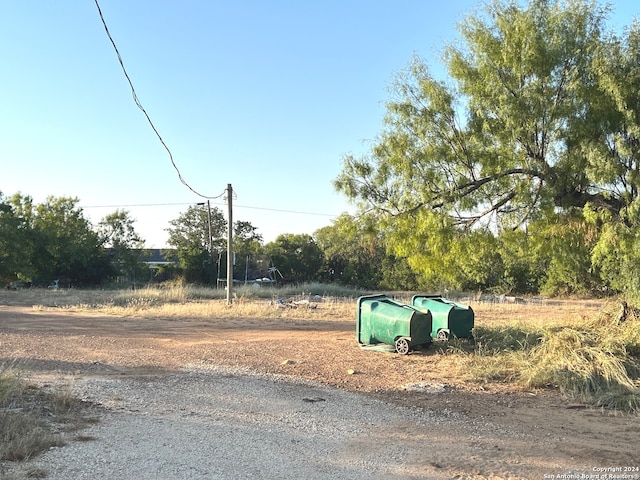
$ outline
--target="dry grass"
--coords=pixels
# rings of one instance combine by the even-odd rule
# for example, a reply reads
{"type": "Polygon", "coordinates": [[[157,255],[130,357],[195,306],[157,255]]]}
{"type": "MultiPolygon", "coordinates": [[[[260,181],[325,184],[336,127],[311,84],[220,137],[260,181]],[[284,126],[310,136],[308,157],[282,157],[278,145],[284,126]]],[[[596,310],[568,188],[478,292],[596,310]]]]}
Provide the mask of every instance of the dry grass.
{"type": "Polygon", "coordinates": [[[89,407],[72,395],[71,388],[65,387],[53,390],[38,388],[30,384],[21,377],[19,365],[0,365],[0,461],[22,461],[27,460],[52,447],[64,445],[63,432],[75,431],[92,418],[86,416],[89,407]]]}
{"type": "Polygon", "coordinates": [[[624,312],[621,303],[611,303],[597,308],[591,304],[578,307],[570,304],[558,305],[551,309],[539,307],[536,312],[529,312],[528,318],[522,311],[517,311],[518,320],[488,317],[475,328],[476,347],[473,354],[462,355],[468,378],[474,381],[498,381],[518,384],[526,388],[557,388],[577,399],[590,404],[635,413],[640,411],[640,311],[627,307],[624,312]]]}
{"type": "Polygon", "coordinates": [[[102,313],[130,317],[142,316],[154,318],[173,318],[177,319],[212,318],[284,318],[318,320],[326,321],[350,319],[354,316],[355,308],[353,303],[329,301],[307,303],[307,300],[296,300],[284,303],[278,303],[273,301],[259,300],[248,301],[243,299],[236,300],[232,305],[228,305],[224,300],[203,300],[181,303],[157,303],[148,298],[133,299],[121,305],[105,305],[96,309],[102,313]]]}
{"type": "MultiPolygon", "coordinates": [[[[634,412],[640,411],[640,313],[630,307],[621,320],[621,302],[607,304],[588,300],[548,301],[521,303],[472,303],[476,319],[474,332],[475,344],[451,341],[445,354],[457,356],[458,376],[472,382],[501,382],[528,388],[556,388],[588,403],[634,412]]],[[[323,322],[355,321],[356,292],[313,284],[297,290],[284,290],[248,288],[238,289],[232,305],[227,305],[223,290],[189,287],[150,288],[133,291],[25,291],[0,294],[0,303],[21,297],[20,302],[28,301],[37,309],[65,309],[131,317],[182,319],[231,318],[284,318],[323,322]]],[[[398,300],[410,303],[409,298],[398,300]]]]}
{"type": "Polygon", "coordinates": [[[59,290],[58,291],[36,290],[25,290],[0,294],[0,304],[6,298],[6,303],[31,304],[34,309],[42,311],[48,310],[91,311],[114,316],[180,319],[215,318],[278,318],[332,320],[352,319],[355,313],[355,297],[349,295],[355,291],[349,290],[332,292],[342,294],[337,296],[326,296],[326,290],[308,285],[301,287],[298,292],[292,290],[258,289],[252,287],[238,288],[230,306],[226,303],[225,291],[199,287],[146,288],[137,290],[107,291],[59,290]],[[325,294],[315,294],[314,290],[325,294]]]}
{"type": "Polygon", "coordinates": [[[590,300],[547,300],[538,302],[531,302],[522,304],[510,303],[485,303],[475,302],[471,304],[476,316],[477,323],[483,326],[492,327],[503,325],[524,325],[531,328],[540,328],[580,323],[597,314],[605,305],[602,301],[590,300]]]}

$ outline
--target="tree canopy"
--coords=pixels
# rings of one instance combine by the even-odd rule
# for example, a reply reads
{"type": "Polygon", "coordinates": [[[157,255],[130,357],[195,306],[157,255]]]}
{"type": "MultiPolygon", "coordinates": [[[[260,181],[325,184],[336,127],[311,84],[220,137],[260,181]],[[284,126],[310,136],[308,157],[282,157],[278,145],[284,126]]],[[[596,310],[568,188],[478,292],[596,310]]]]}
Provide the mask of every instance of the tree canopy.
{"type": "Polygon", "coordinates": [[[323,256],[322,252],[311,235],[305,234],[281,234],[272,242],[268,243],[265,247],[266,253],[270,255],[274,264],[275,264],[285,279],[290,282],[306,282],[319,280],[320,275],[320,271],[323,265],[323,256]]]}
{"type": "Polygon", "coordinates": [[[128,211],[119,209],[114,212],[102,218],[97,227],[98,241],[101,246],[106,249],[106,256],[110,259],[112,267],[116,275],[122,275],[131,276],[135,284],[135,279],[140,277],[140,274],[146,273],[142,269],[142,264],[144,241],[135,230],[135,221],[130,215],[128,211]]]}
{"type": "Polygon", "coordinates": [[[97,233],[93,230],[91,224],[77,205],[78,199],[69,197],[48,197],[44,203],[34,204],[32,197],[16,194],[6,200],[0,195],[0,256],[2,260],[0,274],[5,281],[20,280],[27,282],[49,282],[62,279],[69,283],[84,284],[96,284],[108,274],[108,267],[100,246],[97,233]]]}
{"type": "Polygon", "coordinates": [[[604,179],[587,168],[597,161],[592,145],[617,132],[619,124],[603,125],[604,117],[612,104],[598,84],[594,61],[605,45],[602,33],[605,11],[592,2],[570,2],[566,5],[545,0],[533,0],[525,9],[513,3],[494,2],[485,9],[484,16],[472,15],[459,26],[466,47],[448,46],[444,57],[450,76],[448,83],[436,80],[423,60],[416,57],[395,84],[395,97],[389,102],[385,128],[368,157],[358,159],[346,156],[344,170],[335,185],[348,196],[395,215],[414,212],[423,207],[449,216],[457,223],[469,224],[489,219],[507,227],[522,225],[546,209],[583,207],[590,202],[619,212],[621,199],[605,187],[616,178],[604,179]]]}
{"type": "MultiPolygon", "coordinates": [[[[363,157],[345,156],[342,174],[335,181],[336,188],[358,204],[363,211],[376,210],[392,233],[391,248],[424,273],[443,276],[453,267],[459,274],[464,268],[458,256],[466,251],[463,243],[483,229],[496,236],[517,228],[526,233],[533,224],[563,218],[559,223],[574,232],[555,233],[557,238],[574,238],[581,231],[580,246],[594,257],[584,265],[584,255],[573,265],[592,270],[599,265],[611,278],[620,272],[609,254],[615,249],[610,240],[626,235],[622,249],[631,253],[631,245],[639,243],[638,180],[640,99],[639,26],[636,21],[619,37],[606,31],[607,9],[592,1],[570,0],[566,1],[532,0],[523,6],[515,2],[493,1],[458,25],[462,43],[445,47],[443,59],[449,75],[446,80],[435,79],[425,61],[416,57],[396,79],[382,130],[369,153],[363,157]],[[601,242],[593,242],[593,230],[575,227],[589,217],[599,230],[606,221],[601,242]]],[[[487,277],[478,271],[462,281],[487,277]]],[[[638,259],[629,253],[628,269],[638,259]]],[[[487,255],[500,250],[487,245],[487,255]]],[[[459,286],[462,280],[448,279],[459,286]]],[[[557,272],[563,271],[556,259],[557,272]]],[[[497,261],[486,257],[481,262],[497,261]]]]}
{"type": "MultiPolygon", "coordinates": [[[[227,222],[221,210],[216,207],[210,209],[195,205],[190,207],[176,219],[170,221],[170,226],[167,230],[169,234],[168,244],[174,249],[165,251],[167,257],[175,259],[186,281],[210,283],[215,282],[217,278],[226,278],[227,222]]],[[[234,226],[234,252],[236,256],[236,263],[234,269],[239,273],[233,277],[242,278],[239,272],[247,271],[247,256],[259,254],[262,250],[262,237],[251,223],[246,221],[235,221],[234,226]]]]}
{"type": "Polygon", "coordinates": [[[168,243],[174,249],[165,251],[167,257],[176,260],[187,281],[194,282],[203,282],[211,280],[216,277],[218,252],[225,250],[226,224],[222,211],[218,208],[214,207],[209,210],[200,206],[192,205],[177,218],[169,222],[170,227],[166,229],[169,234],[168,243]],[[209,229],[209,217],[211,224],[209,229]]]}

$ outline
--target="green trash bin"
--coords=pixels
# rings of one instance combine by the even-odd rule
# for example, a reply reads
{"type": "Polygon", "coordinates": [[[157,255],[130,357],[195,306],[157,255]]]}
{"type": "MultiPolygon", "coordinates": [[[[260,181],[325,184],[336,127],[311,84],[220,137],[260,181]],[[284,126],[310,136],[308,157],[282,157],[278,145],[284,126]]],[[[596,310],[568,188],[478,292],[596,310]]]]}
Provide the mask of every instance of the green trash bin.
{"type": "Polygon", "coordinates": [[[439,295],[414,295],[412,298],[412,306],[421,311],[429,311],[432,316],[432,330],[431,335],[434,339],[443,340],[447,340],[451,337],[458,338],[472,338],[472,330],[474,326],[474,313],[471,307],[454,302],[439,295]]]}
{"type": "Polygon", "coordinates": [[[392,345],[398,353],[406,354],[417,346],[427,345],[431,343],[432,318],[430,312],[422,312],[410,306],[396,302],[383,295],[370,295],[358,298],[357,310],[356,333],[357,340],[360,345],[372,345],[381,344],[392,345]]]}

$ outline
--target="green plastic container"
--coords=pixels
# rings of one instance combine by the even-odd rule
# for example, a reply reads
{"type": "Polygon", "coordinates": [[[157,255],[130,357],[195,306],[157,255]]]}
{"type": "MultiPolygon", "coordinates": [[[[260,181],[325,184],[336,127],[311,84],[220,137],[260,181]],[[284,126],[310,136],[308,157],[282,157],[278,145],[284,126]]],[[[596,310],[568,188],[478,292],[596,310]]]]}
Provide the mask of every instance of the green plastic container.
{"type": "Polygon", "coordinates": [[[372,345],[381,344],[392,345],[398,353],[406,354],[417,346],[427,345],[431,343],[432,318],[430,312],[422,312],[408,305],[401,304],[390,299],[384,295],[371,295],[358,298],[357,308],[356,337],[359,344],[364,345],[372,345]]]}
{"type": "Polygon", "coordinates": [[[412,298],[412,306],[421,311],[429,311],[432,316],[432,328],[431,335],[434,339],[443,340],[447,340],[451,337],[458,338],[472,338],[472,330],[474,326],[474,313],[471,307],[453,302],[438,295],[414,295],[412,298]]]}

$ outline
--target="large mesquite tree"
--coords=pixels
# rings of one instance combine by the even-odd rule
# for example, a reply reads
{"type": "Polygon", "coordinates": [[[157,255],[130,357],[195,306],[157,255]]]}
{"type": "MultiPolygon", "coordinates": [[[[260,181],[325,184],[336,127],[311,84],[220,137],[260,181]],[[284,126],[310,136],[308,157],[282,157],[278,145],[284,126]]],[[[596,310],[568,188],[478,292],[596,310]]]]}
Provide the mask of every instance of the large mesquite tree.
{"type": "Polygon", "coordinates": [[[593,265],[601,269],[603,277],[613,289],[626,291],[640,298],[640,23],[636,21],[626,30],[624,38],[612,38],[606,48],[601,49],[595,63],[601,88],[606,92],[613,105],[607,109],[608,116],[603,119],[604,127],[599,142],[592,142],[591,147],[588,175],[597,180],[609,196],[618,200],[619,209],[610,209],[596,202],[589,204],[585,210],[588,219],[601,227],[602,233],[593,252],[593,265]]]}
{"type": "MultiPolygon", "coordinates": [[[[637,50],[632,49],[635,28],[628,30],[629,41],[620,41],[604,34],[607,10],[594,2],[533,0],[524,6],[514,2],[494,1],[480,13],[470,16],[459,27],[463,46],[449,46],[443,54],[450,78],[447,82],[434,79],[424,61],[416,58],[395,84],[394,97],[388,102],[385,126],[369,155],[362,158],[347,156],[335,186],[363,208],[377,210],[388,224],[393,226],[392,245],[418,270],[462,270],[462,259],[452,254],[452,245],[461,243],[469,231],[487,229],[495,233],[525,227],[534,221],[561,218],[582,221],[584,209],[619,219],[637,199],[636,151],[631,148],[639,137],[629,125],[637,125],[637,115],[629,119],[629,109],[638,109],[638,85],[623,86],[629,73],[637,75],[637,50]]],[[[473,240],[458,248],[464,253],[491,240],[473,240]]],[[[493,247],[489,247],[480,262],[494,261],[493,247]]]]}

